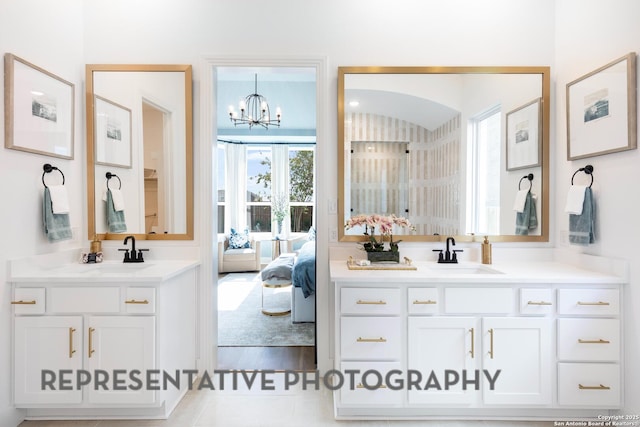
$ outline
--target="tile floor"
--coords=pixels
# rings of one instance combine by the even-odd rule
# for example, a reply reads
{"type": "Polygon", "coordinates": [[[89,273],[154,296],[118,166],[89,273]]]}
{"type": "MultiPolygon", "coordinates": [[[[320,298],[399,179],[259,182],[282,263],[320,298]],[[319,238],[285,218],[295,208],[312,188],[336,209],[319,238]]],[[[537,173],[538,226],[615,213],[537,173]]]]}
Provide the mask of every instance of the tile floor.
{"type": "Polygon", "coordinates": [[[18,427],[214,427],[315,427],[330,426],[409,427],[548,427],[552,426],[554,422],[509,422],[487,421],[339,421],[333,420],[332,395],[327,389],[314,390],[304,390],[300,387],[285,390],[281,374],[274,377],[274,391],[241,390],[189,391],[168,420],[137,420],[65,421],[25,421],[18,427]]]}

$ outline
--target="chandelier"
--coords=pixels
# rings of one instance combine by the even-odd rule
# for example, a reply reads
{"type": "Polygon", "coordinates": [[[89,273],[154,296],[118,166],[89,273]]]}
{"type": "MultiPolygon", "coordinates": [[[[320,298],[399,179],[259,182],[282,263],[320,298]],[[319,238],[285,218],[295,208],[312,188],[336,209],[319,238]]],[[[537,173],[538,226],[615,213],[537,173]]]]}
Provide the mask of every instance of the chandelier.
{"type": "Polygon", "coordinates": [[[280,126],[281,112],[279,106],[276,110],[276,118],[271,120],[270,109],[268,103],[265,97],[257,93],[257,73],[255,76],[255,90],[253,94],[247,95],[243,101],[239,104],[240,114],[239,118],[233,106],[229,106],[229,113],[230,119],[236,127],[239,123],[248,125],[250,130],[254,126],[258,125],[268,129],[268,125],[280,126]]]}

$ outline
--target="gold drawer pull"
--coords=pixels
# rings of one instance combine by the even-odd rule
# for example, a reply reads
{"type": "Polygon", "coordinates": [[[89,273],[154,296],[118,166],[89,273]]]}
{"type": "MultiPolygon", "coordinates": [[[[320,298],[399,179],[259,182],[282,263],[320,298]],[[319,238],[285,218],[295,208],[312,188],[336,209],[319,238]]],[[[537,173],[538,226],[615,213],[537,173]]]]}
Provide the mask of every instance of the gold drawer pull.
{"type": "Polygon", "coordinates": [[[488,332],[490,336],[490,349],[488,353],[489,354],[491,359],[495,358],[494,357],[494,329],[492,328],[488,330],[488,332]]]}
{"type": "Polygon", "coordinates": [[[538,305],[542,306],[543,305],[547,306],[548,305],[552,305],[552,303],[551,302],[541,301],[528,301],[527,304],[530,305],[538,305]]]}
{"type": "Polygon", "coordinates": [[[36,304],[36,300],[27,301],[21,300],[17,301],[11,301],[11,304],[14,305],[34,305],[36,304]]]}
{"type": "Polygon", "coordinates": [[[580,343],[587,344],[610,344],[610,341],[602,339],[594,340],[588,340],[578,339],[579,344],[580,343]]]}
{"type": "Polygon", "coordinates": [[[73,349],[73,334],[76,330],[75,328],[71,327],[69,327],[69,358],[72,358],[74,353],[77,351],[73,349]]]}
{"type": "Polygon", "coordinates": [[[424,301],[420,300],[415,300],[414,299],[413,304],[417,305],[419,304],[423,304],[428,305],[437,304],[437,302],[433,300],[428,300],[424,301]]]}
{"type": "Polygon", "coordinates": [[[95,330],[95,328],[90,327],[88,330],[88,357],[91,358],[93,353],[96,351],[93,348],[93,333],[95,330]]]}
{"type": "Polygon", "coordinates": [[[475,339],[475,332],[474,328],[470,328],[469,331],[471,335],[471,348],[469,352],[471,356],[471,358],[474,358],[475,356],[475,349],[474,345],[475,339]]]}
{"type": "MultiPolygon", "coordinates": [[[[384,384],[381,384],[375,388],[379,389],[383,389],[388,387],[384,384]]],[[[360,389],[365,388],[363,384],[362,383],[358,383],[356,387],[360,389]]],[[[370,390],[373,387],[369,387],[370,390]]]]}
{"type": "Polygon", "coordinates": [[[125,300],[125,304],[149,304],[149,302],[147,299],[143,300],[138,300],[133,299],[129,300],[125,300]]]}
{"type": "Polygon", "coordinates": [[[601,384],[597,386],[584,386],[581,384],[578,385],[580,390],[608,390],[612,389],[608,386],[603,385],[601,384]]]}
{"type": "Polygon", "coordinates": [[[362,300],[358,300],[356,303],[356,304],[361,305],[386,305],[386,302],[382,300],[376,301],[370,301],[362,300]]]}
{"type": "Polygon", "coordinates": [[[611,304],[608,302],[599,301],[595,302],[588,302],[578,301],[577,303],[578,305],[595,306],[607,306],[611,304]]]}
{"type": "Polygon", "coordinates": [[[386,339],[382,337],[378,338],[366,338],[358,337],[357,342],[362,343],[383,343],[388,341],[386,339]]]}

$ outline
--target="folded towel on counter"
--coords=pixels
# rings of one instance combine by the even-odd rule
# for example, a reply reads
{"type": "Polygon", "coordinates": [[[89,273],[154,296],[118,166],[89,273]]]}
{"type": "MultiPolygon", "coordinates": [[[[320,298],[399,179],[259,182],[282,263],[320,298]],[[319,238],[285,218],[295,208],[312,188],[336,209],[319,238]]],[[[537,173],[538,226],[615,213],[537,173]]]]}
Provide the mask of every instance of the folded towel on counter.
{"type": "Polygon", "coordinates": [[[69,200],[67,191],[65,185],[54,185],[49,187],[48,186],[52,205],[52,210],[54,214],[60,214],[69,213],[69,200]]]}
{"type": "Polygon", "coordinates": [[[565,212],[578,215],[582,214],[586,188],[589,188],[585,185],[572,185],[569,189],[566,202],[565,208],[565,212]]]}
{"type": "Polygon", "coordinates": [[[594,213],[595,207],[591,188],[587,187],[585,188],[582,212],[581,214],[569,214],[569,242],[572,244],[583,245],[587,245],[594,242],[594,213]]]}
{"type": "Polygon", "coordinates": [[[69,214],[65,213],[57,214],[53,212],[50,188],[45,187],[43,201],[43,219],[44,231],[50,243],[69,239],[73,238],[70,225],[69,214]]]}
{"type": "Polygon", "coordinates": [[[538,226],[535,199],[529,190],[525,198],[525,204],[522,212],[516,212],[516,229],[515,233],[518,235],[528,235],[529,231],[534,229],[538,226]]]}
{"type": "Polygon", "coordinates": [[[124,197],[122,191],[118,189],[107,188],[103,194],[102,201],[107,201],[108,194],[107,193],[111,192],[111,198],[115,211],[119,212],[124,210],[125,206],[124,205],[124,197]]]}
{"type": "Polygon", "coordinates": [[[106,209],[107,223],[109,230],[109,232],[114,233],[126,232],[127,230],[125,218],[124,213],[124,209],[119,211],[115,209],[112,193],[115,190],[107,189],[106,200],[106,209]]]}
{"type": "Polygon", "coordinates": [[[513,206],[514,211],[521,213],[524,211],[527,197],[528,194],[530,194],[530,190],[520,190],[516,193],[516,197],[514,203],[514,208],[513,206]]]}

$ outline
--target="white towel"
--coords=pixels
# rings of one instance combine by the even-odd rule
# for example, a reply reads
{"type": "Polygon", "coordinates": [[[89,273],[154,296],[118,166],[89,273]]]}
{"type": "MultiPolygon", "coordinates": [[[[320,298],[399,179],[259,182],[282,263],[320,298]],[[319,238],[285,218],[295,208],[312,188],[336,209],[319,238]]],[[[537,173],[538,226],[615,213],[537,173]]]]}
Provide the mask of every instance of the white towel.
{"type": "Polygon", "coordinates": [[[111,191],[111,195],[114,207],[114,211],[118,212],[124,210],[124,198],[121,190],[117,189],[112,189],[110,188],[103,191],[102,200],[106,202],[107,200],[107,191],[111,191]]]}
{"type": "Polygon", "coordinates": [[[52,212],[55,214],[62,214],[69,213],[69,200],[67,191],[65,185],[53,185],[49,186],[49,190],[52,206],[52,212]]]}
{"type": "Polygon", "coordinates": [[[115,212],[123,211],[124,209],[124,198],[121,190],[117,189],[110,189],[112,197],[115,212]]]}
{"type": "Polygon", "coordinates": [[[581,215],[583,210],[585,191],[587,187],[586,185],[572,185],[569,189],[566,202],[565,208],[565,212],[576,215],[581,215]]]}
{"type": "Polygon", "coordinates": [[[519,190],[516,194],[513,210],[521,214],[524,210],[527,195],[529,192],[529,190],[519,190]]]}

